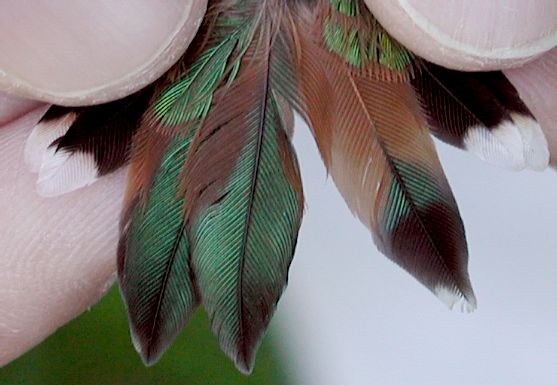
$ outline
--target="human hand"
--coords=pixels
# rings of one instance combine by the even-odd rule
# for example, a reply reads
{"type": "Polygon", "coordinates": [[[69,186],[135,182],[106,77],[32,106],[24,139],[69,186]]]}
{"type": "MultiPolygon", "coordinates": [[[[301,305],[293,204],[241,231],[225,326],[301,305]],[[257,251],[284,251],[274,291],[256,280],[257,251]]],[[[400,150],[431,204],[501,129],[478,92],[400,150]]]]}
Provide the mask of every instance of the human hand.
{"type": "MultiPolygon", "coordinates": [[[[38,343],[57,328],[96,302],[113,280],[117,227],[125,173],[121,171],[103,179],[92,186],[58,198],[45,199],[38,196],[34,188],[35,176],[28,172],[23,162],[23,147],[31,127],[44,106],[3,96],[0,100],[0,124],[6,125],[0,131],[0,176],[5,187],[0,188],[0,242],[2,249],[0,260],[0,364],[5,364],[38,343]],[[17,116],[34,109],[33,113],[14,121],[17,116]]],[[[102,51],[108,40],[92,38],[86,43],[92,46],[61,62],[58,55],[75,49],[87,36],[87,31],[74,30],[71,39],[41,59],[40,66],[25,66],[35,57],[31,47],[49,46],[54,43],[40,35],[23,51],[19,45],[10,46],[5,40],[0,42],[4,55],[0,62],[0,70],[10,67],[21,70],[22,76],[8,76],[3,79],[3,85],[13,91],[52,102],[83,103],[113,99],[138,89],[168,68],[169,63],[152,54],[177,30],[186,37],[174,46],[176,54],[183,51],[196,27],[196,23],[188,24],[173,16],[187,0],[168,1],[168,14],[145,25],[141,23],[140,34],[122,34],[118,50],[102,51]],[[57,76],[37,76],[42,66],[61,69],[57,76]],[[121,75],[133,72],[140,68],[148,74],[145,78],[134,77],[121,79],[121,75]],[[159,36],[160,40],[155,39],[146,44],[145,36],[159,36]],[[26,86],[19,81],[25,76],[26,86]]],[[[525,7],[518,15],[530,14],[516,19],[479,16],[489,14],[478,4],[472,11],[477,18],[470,18],[456,30],[452,41],[474,42],[472,51],[469,44],[457,44],[448,49],[446,40],[437,40],[435,33],[424,37],[419,25],[409,23],[399,31],[396,26],[400,21],[400,2],[368,1],[386,26],[393,25],[394,35],[416,52],[445,65],[479,68],[516,64],[542,51],[538,43],[544,37],[557,36],[557,20],[557,8],[547,0],[539,0],[536,8],[516,0],[515,9],[525,7]],[[508,30],[508,34],[498,34],[488,41],[472,34],[495,26],[508,30]],[[496,48],[504,48],[505,55],[498,57],[477,57],[496,48]],[[548,23],[523,23],[530,18],[548,23]],[[524,53],[524,45],[536,48],[524,53]],[[520,19],[521,30],[514,29],[520,19]],[[527,32],[523,27],[533,27],[527,32]]],[[[542,123],[555,125],[555,113],[545,101],[557,93],[557,79],[544,74],[557,74],[557,49],[527,67],[507,72],[542,123]]],[[[158,2],[136,0],[138,6],[109,12],[116,17],[107,21],[106,30],[115,33],[114,22],[136,18],[129,26],[137,25],[148,14],[167,10],[166,6],[158,2]]],[[[95,29],[104,30],[98,24],[107,8],[99,5],[99,9],[87,8],[86,21],[90,16],[95,29]]],[[[10,19],[0,17],[0,37],[28,24],[10,24],[10,19]]],[[[35,16],[28,3],[12,1],[0,7],[24,7],[28,15],[35,16]]],[[[438,7],[457,13],[467,1],[462,0],[438,7]]],[[[56,14],[74,18],[65,8],[59,8],[56,14]]],[[[431,17],[438,22],[448,26],[459,23],[431,17]]],[[[76,13],[85,2],[67,2],[74,4],[76,13]]],[[[23,27],[18,36],[24,36],[27,32],[23,27]]],[[[434,6],[437,2],[430,0],[427,4],[434,6]]],[[[0,15],[10,15],[2,10],[0,15]]]]}

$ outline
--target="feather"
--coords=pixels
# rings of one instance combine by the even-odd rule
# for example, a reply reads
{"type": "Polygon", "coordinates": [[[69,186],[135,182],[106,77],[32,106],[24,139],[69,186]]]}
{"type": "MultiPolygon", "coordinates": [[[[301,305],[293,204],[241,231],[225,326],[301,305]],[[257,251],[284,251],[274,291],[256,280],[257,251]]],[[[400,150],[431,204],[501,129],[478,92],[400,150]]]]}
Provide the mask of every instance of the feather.
{"type": "Polygon", "coordinates": [[[476,301],[467,274],[468,255],[464,229],[457,206],[439,161],[425,120],[409,80],[411,76],[411,69],[404,53],[394,56],[390,54],[383,58],[384,36],[376,31],[377,26],[368,12],[357,8],[358,1],[331,1],[332,6],[323,1],[319,9],[313,11],[313,17],[305,20],[307,30],[317,25],[317,31],[304,33],[313,37],[313,41],[306,41],[301,53],[300,78],[306,114],[327,167],[342,195],[353,212],[369,227],[380,250],[405,269],[451,306],[462,298],[470,309],[474,309],[476,301]],[[330,39],[326,37],[328,26],[320,27],[319,21],[332,22],[339,20],[333,28],[344,28],[342,35],[356,36],[351,47],[333,47],[330,39]],[[329,99],[331,112],[324,117],[319,106],[329,99]],[[309,72],[321,77],[321,81],[306,81],[309,72]],[[335,5],[340,3],[354,6],[347,9],[335,5]],[[323,85],[326,81],[330,84],[328,94],[323,85]],[[354,15],[360,15],[359,20],[350,20],[354,15]],[[320,88],[312,90],[312,84],[320,88]]]}
{"type": "Polygon", "coordinates": [[[124,201],[118,250],[118,275],[122,296],[127,307],[133,344],[146,365],[155,364],[176,338],[198,307],[199,299],[191,266],[190,242],[184,215],[184,195],[181,191],[181,173],[189,152],[195,131],[189,130],[177,135],[156,129],[156,123],[153,119],[153,107],[163,96],[170,86],[179,80],[184,68],[184,58],[176,64],[160,79],[151,86],[149,107],[133,137],[127,192],[124,201]]]}
{"type": "Polygon", "coordinates": [[[288,271],[293,255],[302,214],[303,200],[300,177],[296,158],[290,144],[284,124],[287,120],[277,96],[281,85],[279,79],[284,79],[282,64],[275,53],[280,40],[274,22],[280,19],[281,8],[273,8],[277,2],[253,2],[255,15],[260,21],[250,45],[239,65],[237,75],[230,84],[217,92],[213,106],[195,138],[190,155],[185,167],[184,184],[188,206],[188,220],[191,229],[193,266],[202,301],[211,319],[211,326],[222,348],[243,372],[249,373],[253,368],[255,353],[286,283],[288,271]]]}
{"type": "Polygon", "coordinates": [[[540,171],[545,169],[549,163],[549,153],[547,141],[540,126],[530,111],[523,102],[516,90],[501,71],[468,73],[451,70],[421,60],[418,65],[419,69],[413,83],[420,97],[432,128],[432,132],[440,139],[448,143],[468,150],[484,160],[494,164],[516,170],[521,170],[527,168],[540,171]]]}
{"type": "Polygon", "coordinates": [[[130,176],[136,183],[130,183],[129,199],[122,221],[122,228],[118,254],[118,272],[122,294],[127,306],[130,322],[130,327],[134,344],[146,364],[150,365],[156,362],[175,339],[195,311],[199,302],[190,265],[190,246],[183,215],[184,199],[179,192],[180,174],[191,144],[192,135],[177,138],[171,141],[147,127],[137,136],[130,176]],[[144,164],[152,165],[154,160],[159,160],[160,165],[157,169],[145,170],[144,164]],[[143,181],[139,182],[138,174],[150,172],[148,176],[142,175],[143,181]]]}
{"type": "Polygon", "coordinates": [[[92,184],[100,177],[116,170],[127,163],[132,138],[147,107],[153,89],[149,87],[126,98],[100,105],[81,108],[52,106],[30,135],[26,147],[26,159],[32,170],[38,171],[37,190],[42,196],[57,196],[92,184]]]}

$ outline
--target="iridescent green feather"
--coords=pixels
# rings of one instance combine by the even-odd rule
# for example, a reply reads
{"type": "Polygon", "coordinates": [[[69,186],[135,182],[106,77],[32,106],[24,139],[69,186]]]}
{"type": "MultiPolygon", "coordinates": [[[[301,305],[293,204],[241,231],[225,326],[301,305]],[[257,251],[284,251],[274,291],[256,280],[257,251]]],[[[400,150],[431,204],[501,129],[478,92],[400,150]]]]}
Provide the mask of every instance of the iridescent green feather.
{"type": "Polygon", "coordinates": [[[212,320],[212,327],[219,339],[222,348],[236,363],[239,368],[247,372],[251,371],[256,349],[286,283],[288,269],[292,259],[302,212],[302,202],[287,177],[281,156],[280,136],[285,136],[276,102],[272,98],[265,110],[253,112],[249,137],[229,182],[222,194],[222,200],[206,210],[193,228],[194,259],[196,274],[204,304],[212,320]],[[259,130],[261,119],[264,126],[259,130]]]}
{"type": "Polygon", "coordinates": [[[280,33],[273,35],[271,25],[263,23],[239,69],[238,79],[224,92],[224,98],[217,101],[207,120],[207,126],[200,129],[210,132],[209,137],[200,141],[199,156],[206,160],[199,162],[209,170],[198,174],[204,182],[193,182],[193,187],[207,185],[199,194],[200,200],[217,184],[223,184],[208,206],[202,204],[203,209],[191,218],[193,263],[202,301],[211,319],[213,329],[223,350],[234,360],[239,369],[245,372],[252,371],[256,351],[287,281],[288,269],[292,259],[302,215],[303,198],[301,194],[301,183],[296,159],[283,125],[285,120],[276,96],[279,91],[283,94],[292,93],[293,81],[287,51],[280,33]],[[229,155],[225,163],[232,164],[226,179],[213,169],[223,163],[212,156],[212,150],[206,150],[210,142],[218,148],[222,140],[226,141],[229,155]],[[211,172],[215,173],[217,181],[205,176],[211,172]]]}
{"type": "Polygon", "coordinates": [[[184,201],[179,192],[180,175],[191,141],[191,135],[187,138],[178,138],[167,149],[148,195],[148,203],[144,206],[139,202],[131,214],[131,224],[124,231],[120,246],[119,259],[119,272],[121,288],[128,310],[134,344],[146,364],[154,364],[174,340],[192,315],[199,303],[190,266],[190,248],[188,236],[185,231],[183,211],[184,201]]]}

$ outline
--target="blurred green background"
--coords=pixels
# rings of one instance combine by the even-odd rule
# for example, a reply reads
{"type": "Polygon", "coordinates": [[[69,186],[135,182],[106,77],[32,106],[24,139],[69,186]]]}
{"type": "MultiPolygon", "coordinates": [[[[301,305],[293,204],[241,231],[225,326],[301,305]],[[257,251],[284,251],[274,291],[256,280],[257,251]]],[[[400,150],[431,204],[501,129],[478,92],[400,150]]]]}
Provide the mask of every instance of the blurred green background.
{"type": "Polygon", "coordinates": [[[127,317],[116,286],[100,303],[61,329],[40,345],[9,365],[0,369],[0,385],[7,385],[184,385],[232,385],[236,384],[285,385],[289,383],[286,377],[284,365],[273,346],[273,337],[272,332],[267,335],[259,352],[255,369],[251,376],[246,376],[239,373],[231,362],[219,349],[216,340],[210,332],[208,318],[200,310],[174,344],[156,366],[145,368],[133,347],[129,335],[127,317]]]}

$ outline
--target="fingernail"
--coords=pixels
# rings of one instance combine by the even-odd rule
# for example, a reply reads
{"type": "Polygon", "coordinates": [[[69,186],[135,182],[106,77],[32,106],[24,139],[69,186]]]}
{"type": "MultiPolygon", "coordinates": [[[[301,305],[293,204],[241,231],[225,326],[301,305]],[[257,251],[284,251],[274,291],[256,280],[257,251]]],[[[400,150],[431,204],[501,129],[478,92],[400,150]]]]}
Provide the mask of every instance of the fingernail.
{"type": "Polygon", "coordinates": [[[557,2],[553,0],[424,0],[365,0],[370,8],[390,33],[402,43],[420,56],[444,66],[452,68],[470,70],[485,70],[497,68],[505,68],[520,65],[557,46],[557,2]]]}
{"type": "Polygon", "coordinates": [[[119,2],[108,0],[86,1],[63,0],[55,1],[29,1],[7,0],[0,2],[0,88],[9,92],[53,103],[73,105],[99,103],[122,97],[141,88],[154,80],[167,70],[183,53],[193,38],[205,12],[207,0],[134,0],[119,2]]]}

